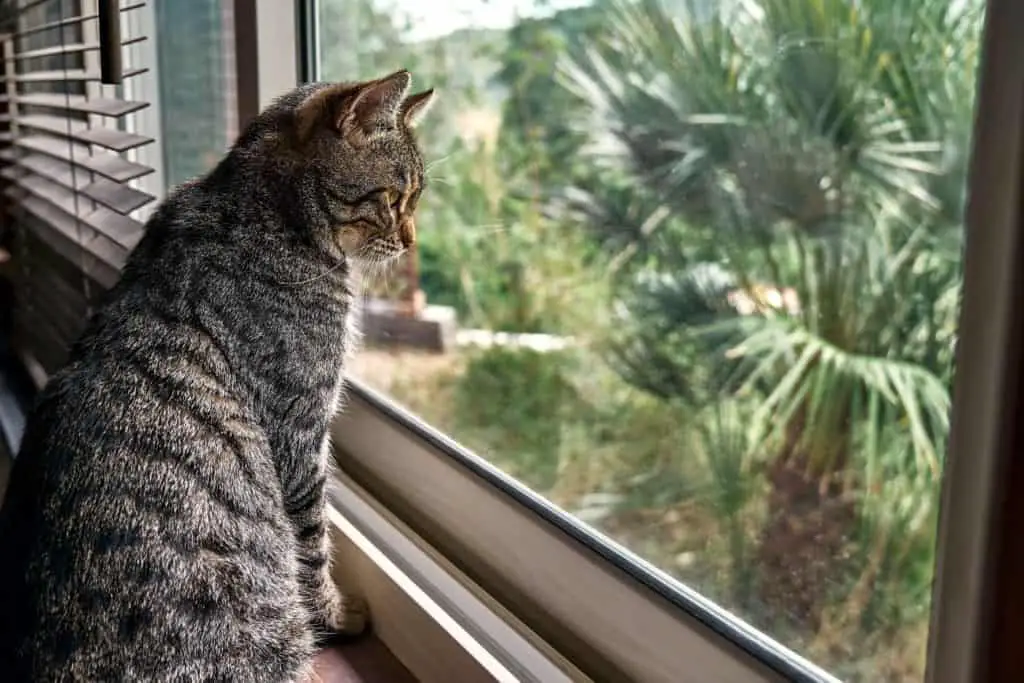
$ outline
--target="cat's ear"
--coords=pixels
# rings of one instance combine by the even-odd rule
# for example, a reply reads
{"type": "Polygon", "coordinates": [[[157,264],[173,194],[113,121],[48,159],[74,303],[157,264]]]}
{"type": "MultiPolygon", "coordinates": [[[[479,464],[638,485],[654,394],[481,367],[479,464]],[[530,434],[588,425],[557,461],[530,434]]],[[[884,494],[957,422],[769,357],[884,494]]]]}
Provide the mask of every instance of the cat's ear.
{"type": "Polygon", "coordinates": [[[432,105],[435,100],[435,92],[433,88],[429,90],[413,95],[404,100],[401,105],[400,116],[404,126],[411,128],[415,126],[432,105]]]}
{"type": "Polygon", "coordinates": [[[327,127],[336,128],[339,124],[339,120],[345,103],[355,94],[357,86],[343,83],[338,83],[319,89],[307,97],[295,110],[295,118],[298,135],[301,141],[308,140],[314,129],[327,127]]]}
{"type": "Polygon", "coordinates": [[[357,85],[343,107],[337,122],[338,129],[344,134],[359,132],[368,133],[376,129],[393,126],[396,122],[403,99],[410,86],[411,76],[407,70],[400,70],[383,78],[357,85]]]}
{"type": "Polygon", "coordinates": [[[409,71],[401,70],[380,79],[356,84],[343,83],[333,84],[316,91],[305,99],[296,109],[296,125],[300,140],[307,140],[315,129],[322,126],[329,127],[354,142],[364,141],[374,130],[395,125],[402,103],[411,83],[409,71]]]}

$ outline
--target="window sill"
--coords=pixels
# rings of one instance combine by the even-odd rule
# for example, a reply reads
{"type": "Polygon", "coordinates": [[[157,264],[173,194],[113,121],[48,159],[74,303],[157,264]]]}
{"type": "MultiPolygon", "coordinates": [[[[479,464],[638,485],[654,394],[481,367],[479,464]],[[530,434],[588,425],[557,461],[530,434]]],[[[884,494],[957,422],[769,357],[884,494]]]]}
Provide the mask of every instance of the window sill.
{"type": "Polygon", "coordinates": [[[365,638],[353,643],[334,647],[323,651],[316,658],[315,669],[321,683],[413,683],[417,680],[377,638],[365,638]]]}
{"type": "Polygon", "coordinates": [[[589,680],[455,569],[344,474],[338,474],[331,492],[330,522],[333,536],[335,579],[338,585],[361,595],[368,602],[375,636],[423,683],[491,681],[554,683],[589,680]]]}
{"type": "Polygon", "coordinates": [[[399,523],[404,524],[529,629],[593,680],[630,680],[672,683],[799,681],[811,682],[838,681],[825,671],[778,644],[702,596],[667,579],[661,572],[620,546],[594,532],[364,385],[351,381],[346,407],[335,423],[333,434],[340,467],[399,523]]]}

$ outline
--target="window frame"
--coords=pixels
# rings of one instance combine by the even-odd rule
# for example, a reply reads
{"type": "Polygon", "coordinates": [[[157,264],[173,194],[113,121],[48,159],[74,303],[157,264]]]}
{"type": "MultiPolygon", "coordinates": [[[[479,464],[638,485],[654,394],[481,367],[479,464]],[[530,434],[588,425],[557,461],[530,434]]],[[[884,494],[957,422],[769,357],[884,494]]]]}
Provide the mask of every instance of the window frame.
{"type": "Polygon", "coordinates": [[[353,587],[368,600],[376,634],[390,650],[420,681],[529,681],[539,683],[565,683],[588,680],[586,676],[486,594],[344,474],[339,474],[330,485],[328,519],[331,528],[334,578],[339,587],[353,587]]]}
{"type": "MultiPolygon", "coordinates": [[[[678,589],[664,574],[580,523],[361,382],[350,379],[349,402],[332,429],[340,469],[518,617],[598,680],[688,681],[727,680],[836,680],[826,672],[764,636],[693,591],[678,589]],[[614,614],[594,607],[607,600],[609,589],[619,593],[614,614]],[[629,625],[613,625],[616,615],[629,614],[629,625]],[[559,574],[571,576],[552,587],[546,580],[559,574]],[[648,647],[629,638],[631,633],[642,633],[648,647]],[[558,566],[559,561],[573,561],[571,573],[558,566]]],[[[993,623],[1017,635],[1024,625],[1024,606],[1010,570],[1024,567],[1024,544],[1003,521],[1024,520],[1024,504],[1007,495],[1013,483],[1024,483],[1024,457],[1013,458],[1021,439],[1013,421],[1020,399],[1024,286],[1018,274],[1024,265],[1021,190],[1024,173],[1024,85],[1018,65],[1024,62],[1024,46],[1011,27],[1024,25],[1024,4],[1008,0],[987,0],[968,189],[964,277],[950,443],[943,486],[926,676],[927,683],[970,683],[1005,680],[1022,655],[1011,636],[997,637],[993,623]],[[1012,596],[1016,609],[994,610],[1012,596]]],[[[302,12],[315,14],[316,0],[298,0],[302,12]]]]}
{"type": "MultiPolygon", "coordinates": [[[[422,680],[535,680],[552,663],[574,680],[705,681],[831,681],[835,678],[764,636],[695,592],[679,588],[661,572],[580,523],[359,381],[351,381],[347,405],[332,428],[339,470],[331,500],[337,579],[363,590],[378,621],[378,636],[422,680]],[[464,662],[464,669],[439,670],[400,630],[404,627],[439,642],[436,659],[464,662]]],[[[977,683],[1012,680],[1024,651],[1016,637],[1024,626],[1022,595],[1013,578],[1024,572],[1024,541],[1013,522],[1024,519],[1024,498],[1008,495],[1015,484],[1024,485],[1024,446],[1016,420],[1024,378],[1024,282],[1021,273],[1024,262],[1024,72],[1024,45],[1013,28],[1024,25],[1024,4],[1010,0],[988,0],[970,175],[963,293],[950,445],[943,487],[927,674],[927,683],[977,683]]],[[[315,0],[235,0],[235,39],[240,127],[274,96],[316,75],[315,0]]],[[[29,354],[20,359],[38,386],[46,377],[29,354]]]]}
{"type": "Polygon", "coordinates": [[[339,469],[538,635],[595,681],[635,681],[677,683],[788,681],[839,681],[689,588],[677,586],[668,576],[621,546],[594,531],[364,384],[350,379],[347,400],[331,431],[339,469]]]}
{"type": "Polygon", "coordinates": [[[1024,169],[1024,69],[1024,44],[1012,27],[1024,26],[1024,4],[1011,0],[988,0],[979,70],[965,225],[964,285],[959,320],[950,440],[942,488],[926,679],[927,683],[966,683],[1013,680],[1024,667],[1020,638],[1024,635],[1024,595],[1018,581],[1024,570],[1024,539],[1019,531],[1024,521],[1024,499],[1011,493],[1024,485],[1024,433],[1018,425],[1024,381],[1024,169]]]}

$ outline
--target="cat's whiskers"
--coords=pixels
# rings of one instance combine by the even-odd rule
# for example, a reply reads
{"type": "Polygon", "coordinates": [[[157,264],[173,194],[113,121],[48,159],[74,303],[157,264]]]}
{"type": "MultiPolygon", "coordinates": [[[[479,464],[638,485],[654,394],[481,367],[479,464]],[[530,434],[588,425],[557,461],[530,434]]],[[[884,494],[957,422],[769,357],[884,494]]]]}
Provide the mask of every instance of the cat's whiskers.
{"type": "Polygon", "coordinates": [[[424,175],[428,176],[432,180],[436,179],[428,174],[437,166],[447,161],[453,157],[454,153],[450,153],[437,159],[433,160],[425,165],[424,170],[424,175]]]}
{"type": "Polygon", "coordinates": [[[301,280],[293,283],[287,283],[278,281],[278,284],[287,287],[300,287],[303,285],[309,285],[316,282],[318,280],[324,280],[329,275],[345,264],[346,260],[343,258],[326,270],[305,280],[301,280]]]}
{"type": "Polygon", "coordinates": [[[488,234],[495,234],[504,232],[508,232],[511,230],[511,226],[507,224],[497,223],[492,224],[481,224],[473,226],[465,226],[465,230],[474,232],[475,235],[488,234]]]}
{"type": "Polygon", "coordinates": [[[339,260],[332,266],[320,274],[307,279],[293,282],[277,281],[281,286],[300,286],[310,284],[326,277],[337,271],[337,269],[346,264],[347,260],[343,258],[339,260]]]}
{"type": "Polygon", "coordinates": [[[363,270],[364,280],[361,284],[360,296],[365,296],[368,289],[381,282],[387,286],[389,282],[387,271],[397,259],[390,254],[375,248],[372,248],[361,255],[361,260],[360,264],[363,270]]]}
{"type": "Polygon", "coordinates": [[[452,187],[456,186],[456,182],[446,178],[433,176],[434,177],[430,177],[431,182],[438,183],[443,185],[452,186],[452,187]]]}

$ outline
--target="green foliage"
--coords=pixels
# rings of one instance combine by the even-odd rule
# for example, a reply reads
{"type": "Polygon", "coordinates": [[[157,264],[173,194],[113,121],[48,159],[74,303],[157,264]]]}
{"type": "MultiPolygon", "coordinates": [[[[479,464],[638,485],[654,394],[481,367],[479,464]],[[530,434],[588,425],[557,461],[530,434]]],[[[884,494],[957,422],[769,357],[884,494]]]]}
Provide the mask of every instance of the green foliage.
{"type": "Polygon", "coordinates": [[[423,206],[421,223],[432,227],[422,231],[421,258],[425,291],[432,300],[455,305],[464,324],[498,331],[572,333],[575,321],[585,320],[589,327],[596,321],[592,307],[602,286],[602,274],[588,265],[589,252],[584,236],[546,218],[538,189],[531,181],[531,166],[520,167],[517,175],[503,170],[502,158],[513,144],[509,141],[496,150],[486,144],[455,143],[443,160],[427,172],[432,191],[423,206]]]}
{"type": "MultiPolygon", "coordinates": [[[[882,681],[917,675],[917,661],[887,669],[880,663],[926,624],[934,549],[937,495],[947,434],[960,282],[961,221],[981,14],[978,0],[761,0],[689,3],[666,0],[601,0],[585,7],[522,20],[507,32],[462,30],[442,39],[411,43],[394,17],[376,9],[361,16],[358,30],[382,33],[355,69],[388,69],[396,60],[446,84],[441,114],[423,136],[433,163],[420,219],[422,283],[431,301],[456,306],[464,326],[573,336],[573,351],[550,353],[499,347],[470,354],[454,386],[451,423],[457,437],[539,490],[759,625],[774,623],[755,595],[769,570],[757,565],[758,549],[800,539],[769,530],[770,501],[794,499],[764,473],[789,458],[806,465],[812,486],[829,491],[852,510],[815,628],[773,633],[852,680],[882,681]],[[501,120],[494,130],[468,131],[479,121],[501,120]]],[[[813,514],[793,512],[791,528],[813,523],[813,514]]]]}
{"type": "Polygon", "coordinates": [[[523,348],[494,347],[472,355],[457,386],[455,397],[455,411],[461,429],[492,445],[493,451],[505,455],[503,466],[536,490],[547,491],[556,484],[563,425],[580,405],[566,376],[571,370],[571,357],[564,353],[545,353],[523,348]]]}
{"type": "MultiPolygon", "coordinates": [[[[702,409],[740,398],[754,404],[747,423],[748,450],[764,460],[796,457],[818,476],[846,478],[863,487],[859,500],[863,531],[861,573],[887,582],[865,601],[865,621],[885,602],[889,623],[904,623],[909,604],[926,605],[929,564],[920,562],[930,548],[936,488],[948,429],[949,391],[960,279],[959,262],[964,172],[980,13],[975,5],[918,0],[907,3],[786,0],[725,4],[698,17],[657,0],[616,3],[611,30],[563,68],[571,88],[597,115],[580,123],[591,130],[591,159],[604,170],[597,179],[631,177],[639,191],[631,196],[587,186],[567,195],[566,212],[588,217],[587,225],[601,244],[631,258],[618,281],[622,323],[612,357],[625,380],[665,401],[682,400],[702,409]],[[895,595],[914,596],[901,604],[895,595]]],[[[794,542],[765,535],[764,544],[794,542]]]]}
{"type": "Polygon", "coordinates": [[[550,18],[524,18],[510,29],[501,67],[494,78],[509,92],[502,106],[502,142],[507,151],[522,147],[532,152],[535,173],[542,176],[547,189],[553,189],[554,184],[566,182],[581,173],[577,155],[587,136],[573,128],[572,121],[586,116],[583,104],[551,77],[553,65],[568,55],[581,53],[586,40],[597,35],[602,27],[604,17],[591,6],[558,12],[550,18]]]}
{"type": "MultiPolygon", "coordinates": [[[[623,295],[635,332],[625,354],[625,377],[654,393],[694,400],[710,375],[719,379],[722,364],[738,364],[727,376],[750,375],[738,386],[713,381],[711,395],[724,390],[748,393],[767,383],[770,387],[753,424],[761,439],[790,439],[791,420],[800,417],[798,440],[819,472],[843,467],[850,457],[880,458],[873,441],[851,454],[849,431],[864,423],[877,429],[902,419],[913,434],[913,449],[905,464],[923,486],[939,469],[949,404],[948,384],[959,277],[959,223],[969,110],[960,103],[970,99],[977,30],[977,12],[967,6],[923,0],[908,3],[769,0],[726,8],[701,20],[687,19],[658,0],[618,4],[611,35],[566,70],[577,92],[605,121],[599,135],[613,142],[595,160],[629,170],[638,183],[665,201],[664,210],[710,228],[718,238],[712,263],[695,265],[687,248],[662,236],[623,295]],[[800,304],[796,310],[764,305],[742,317],[733,314],[729,293],[757,299],[765,289],[792,290],[800,304]],[[693,273],[724,268],[714,293],[698,284],[693,273]],[[940,68],[952,56],[958,68],[940,68]],[[711,333],[716,343],[701,347],[711,333]]],[[[652,232],[634,224],[620,227],[625,239],[644,244],[652,232]]],[[[622,215],[600,206],[592,215],[622,215]]],[[[675,232],[681,242],[698,231],[675,232]]]]}
{"type": "Polygon", "coordinates": [[[322,47],[320,58],[320,71],[324,80],[354,80],[376,77],[403,67],[409,68],[409,60],[414,56],[403,41],[403,34],[407,28],[405,18],[397,15],[393,7],[386,3],[378,3],[371,0],[323,0],[319,5],[319,42],[322,47]],[[347,47],[344,49],[334,49],[338,45],[347,47]]]}
{"type": "Polygon", "coordinates": [[[751,547],[746,516],[753,497],[757,492],[757,477],[753,475],[752,451],[747,426],[752,411],[750,405],[741,401],[727,400],[714,403],[694,420],[700,440],[702,462],[708,474],[707,501],[721,522],[726,534],[730,599],[733,604],[748,607],[753,599],[754,566],[751,560],[751,547]]]}

